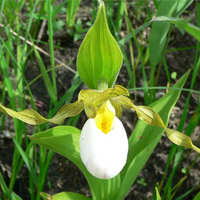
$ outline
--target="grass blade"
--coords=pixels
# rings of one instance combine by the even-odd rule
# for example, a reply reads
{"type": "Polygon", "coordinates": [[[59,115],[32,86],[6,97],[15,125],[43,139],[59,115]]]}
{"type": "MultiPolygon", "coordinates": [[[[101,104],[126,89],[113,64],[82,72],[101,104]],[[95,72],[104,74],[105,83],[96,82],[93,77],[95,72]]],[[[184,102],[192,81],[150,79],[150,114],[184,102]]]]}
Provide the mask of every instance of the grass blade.
{"type": "Polygon", "coordinates": [[[55,96],[55,100],[57,103],[57,92],[56,81],[55,68],[54,51],[53,34],[52,17],[52,10],[51,1],[47,1],[47,9],[48,7],[47,11],[48,25],[49,41],[50,48],[50,52],[51,58],[50,56],[51,61],[52,75],[53,88],[55,96]]]}
{"type": "Polygon", "coordinates": [[[158,17],[152,20],[152,22],[159,22],[164,23],[169,22],[179,26],[189,33],[190,34],[200,42],[200,28],[197,27],[192,24],[187,22],[186,20],[180,19],[175,18],[167,16],[160,16],[162,17],[158,17]]]}

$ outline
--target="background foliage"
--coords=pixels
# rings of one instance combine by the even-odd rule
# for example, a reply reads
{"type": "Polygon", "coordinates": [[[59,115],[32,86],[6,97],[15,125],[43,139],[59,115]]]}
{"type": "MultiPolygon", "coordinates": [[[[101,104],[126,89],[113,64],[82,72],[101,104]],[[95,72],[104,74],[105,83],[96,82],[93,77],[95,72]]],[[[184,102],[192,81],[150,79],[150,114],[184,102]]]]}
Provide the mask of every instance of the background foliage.
{"type": "MultiPolygon", "coordinates": [[[[64,103],[74,102],[77,98],[77,92],[84,87],[76,71],[76,61],[78,49],[87,31],[94,21],[99,3],[98,1],[76,1],[76,5],[71,0],[57,1],[23,1],[25,0],[15,1],[0,0],[0,102],[4,105],[18,111],[28,107],[36,110],[50,119],[64,103]]],[[[194,28],[190,23],[200,28],[200,4],[196,1],[146,1],[113,1],[107,0],[105,3],[108,22],[111,32],[117,41],[123,53],[124,61],[117,82],[130,90],[132,98],[135,104],[143,104],[148,105],[154,102],[166,93],[188,69],[192,70],[184,88],[176,109],[172,113],[172,117],[169,122],[172,127],[192,137],[195,144],[199,147],[199,135],[200,103],[199,92],[200,85],[199,68],[200,64],[199,55],[199,43],[198,28],[194,28]],[[150,22],[156,16],[155,22],[150,22]]],[[[0,199],[12,198],[19,199],[18,195],[24,199],[41,199],[39,194],[42,190],[52,194],[66,190],[75,192],[79,191],[85,195],[90,196],[89,190],[86,181],[80,171],[69,161],[56,155],[42,147],[39,147],[29,140],[27,136],[47,129],[53,125],[48,123],[36,127],[26,125],[18,120],[12,120],[6,115],[0,113],[0,183],[1,187],[0,199]]],[[[163,138],[159,143],[147,164],[130,191],[126,191],[129,187],[125,184],[125,190],[128,194],[125,199],[137,198],[144,199],[154,199],[154,187],[156,186],[160,192],[162,199],[192,199],[199,190],[199,179],[193,177],[198,177],[199,173],[199,156],[191,150],[186,150],[166,142],[167,138],[163,138]],[[154,165],[157,159],[159,164],[154,165]],[[151,180],[149,185],[147,178],[151,180]]],[[[129,136],[133,130],[136,119],[134,113],[129,112],[122,117],[129,136]]],[[[86,118],[83,114],[65,121],[64,125],[76,126],[81,129],[86,118]]],[[[141,139],[139,135],[137,139],[141,139]]]]}

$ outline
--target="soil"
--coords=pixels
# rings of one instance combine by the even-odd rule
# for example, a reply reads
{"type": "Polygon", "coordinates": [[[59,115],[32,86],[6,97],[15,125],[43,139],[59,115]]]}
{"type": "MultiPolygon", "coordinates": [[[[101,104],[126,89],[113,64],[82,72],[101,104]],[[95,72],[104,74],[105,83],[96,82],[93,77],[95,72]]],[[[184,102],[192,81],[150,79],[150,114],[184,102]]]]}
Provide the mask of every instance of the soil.
{"type": "MultiPolygon", "coordinates": [[[[125,200],[147,200],[152,198],[156,182],[160,183],[163,176],[170,149],[172,144],[164,134],[151,156],[125,198],[125,200]]],[[[64,191],[69,191],[81,193],[89,197],[91,196],[88,184],[81,172],[74,164],[58,154],[54,155],[49,168],[45,185],[44,191],[52,195],[64,191]]],[[[200,180],[200,159],[194,151],[185,149],[183,159],[179,166],[173,182],[175,186],[185,175],[182,170],[189,168],[193,161],[197,158],[196,162],[190,171],[187,177],[179,189],[174,199],[192,188],[195,188],[190,195],[183,200],[190,200],[196,195],[199,190],[200,180]]],[[[8,132],[14,133],[13,122],[11,118],[7,118],[4,128],[0,136],[0,169],[3,174],[4,181],[8,183],[11,176],[12,160],[14,144],[8,132]]],[[[66,32],[60,31],[56,33],[54,40],[55,44],[60,44],[60,47],[55,49],[55,58],[66,64],[76,71],[76,59],[81,40],[74,42],[72,37],[67,36],[66,32]]],[[[170,52],[166,54],[166,60],[170,73],[177,72],[177,79],[172,81],[172,85],[189,69],[193,67],[195,56],[195,49],[176,51],[170,52]]],[[[49,108],[50,100],[43,81],[40,77],[31,87],[35,99],[43,106],[37,108],[43,116],[47,116],[49,108]]],[[[177,48],[195,46],[197,43],[193,37],[186,33],[182,34],[178,29],[173,28],[167,50],[177,48]]],[[[64,67],[59,67],[56,71],[58,93],[59,99],[65,94],[72,84],[74,74],[64,67]]],[[[18,175],[14,190],[22,199],[29,199],[29,190],[28,186],[29,180],[28,171],[25,164],[18,175]]],[[[172,112],[168,126],[177,129],[186,101],[188,92],[182,92],[178,101],[172,112]]],[[[131,111],[124,111],[121,119],[129,136],[134,129],[133,117],[135,117],[135,113],[131,111]]],[[[37,76],[40,72],[38,65],[33,59],[28,61],[29,70],[26,71],[25,75],[28,82],[37,76]]],[[[184,127],[184,131],[191,117],[198,105],[198,95],[193,93],[191,97],[189,109],[184,127]]],[[[82,18],[83,24],[92,19],[91,18],[88,7],[82,2],[77,18],[82,18]]],[[[128,75],[126,69],[124,62],[118,78],[117,83],[123,85],[127,85],[128,75]]],[[[166,73],[163,65],[162,66],[157,86],[166,86],[167,82],[166,73]]],[[[192,136],[192,140],[195,141],[195,145],[200,146],[199,134],[200,128],[199,124],[195,129],[192,136]]],[[[141,71],[139,66],[136,72],[137,82],[137,87],[142,87],[142,78],[141,71]]],[[[87,118],[83,112],[76,127],[81,129],[87,118]]],[[[144,104],[143,99],[143,93],[136,91],[137,101],[135,104],[144,104]]],[[[50,58],[42,54],[41,55],[46,67],[50,68],[50,58]]],[[[72,102],[76,101],[78,93],[77,92],[86,87],[82,84],[72,98],[72,102]]],[[[199,90],[200,86],[200,76],[198,75],[194,90],[199,90]]],[[[195,12],[195,3],[188,8],[189,13],[195,12]]],[[[158,90],[157,92],[158,98],[162,97],[166,91],[158,90]]],[[[191,79],[191,75],[186,83],[185,88],[190,88],[191,79]]],[[[38,45],[44,50],[49,52],[48,45],[38,45]]],[[[41,40],[49,40],[45,31],[41,40]]],[[[138,26],[143,22],[134,20],[134,26],[138,26]]],[[[150,66],[144,66],[149,77],[150,66]]],[[[125,26],[123,24],[122,35],[126,35],[125,26]]],[[[28,126],[28,134],[31,134],[32,126],[28,126]]],[[[147,29],[146,38],[150,35],[147,29]]],[[[171,164],[169,170],[168,177],[172,168],[171,164]]],[[[127,46],[126,51],[129,55],[129,49],[127,46]]],[[[185,18],[190,16],[185,14],[185,18]]]]}

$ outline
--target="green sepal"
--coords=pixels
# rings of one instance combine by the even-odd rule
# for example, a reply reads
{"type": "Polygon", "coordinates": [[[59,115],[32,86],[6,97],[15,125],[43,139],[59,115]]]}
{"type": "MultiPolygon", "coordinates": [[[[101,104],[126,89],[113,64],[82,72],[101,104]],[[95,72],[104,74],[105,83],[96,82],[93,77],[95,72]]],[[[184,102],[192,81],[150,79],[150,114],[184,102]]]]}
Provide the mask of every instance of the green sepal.
{"type": "Polygon", "coordinates": [[[91,89],[102,89],[102,84],[109,87],[113,86],[117,77],[122,64],[123,58],[121,51],[117,43],[111,33],[110,33],[106,18],[105,9],[103,1],[100,5],[96,19],[93,25],[88,32],[85,37],[81,45],[78,53],[77,62],[77,66],[78,72],[81,78],[86,85],[91,89]]]}

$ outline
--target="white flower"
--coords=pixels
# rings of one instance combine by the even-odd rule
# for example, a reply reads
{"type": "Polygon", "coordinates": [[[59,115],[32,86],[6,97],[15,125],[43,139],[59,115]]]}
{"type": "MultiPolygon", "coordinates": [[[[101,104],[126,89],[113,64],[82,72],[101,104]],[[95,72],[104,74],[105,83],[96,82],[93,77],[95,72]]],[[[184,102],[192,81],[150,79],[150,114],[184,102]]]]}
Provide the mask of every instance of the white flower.
{"type": "Polygon", "coordinates": [[[80,140],[80,152],[81,158],[87,169],[92,175],[98,178],[105,179],[109,179],[114,177],[121,171],[125,164],[127,159],[128,149],[128,141],[126,133],[124,128],[120,120],[114,115],[115,111],[109,101],[102,105],[102,106],[98,112],[97,111],[97,116],[93,119],[88,119],[83,128],[81,133],[80,140]]]}

